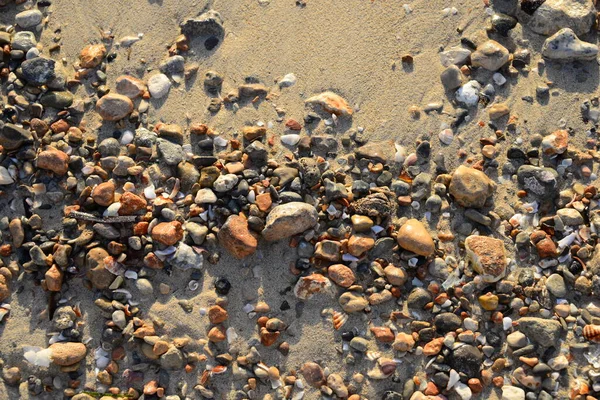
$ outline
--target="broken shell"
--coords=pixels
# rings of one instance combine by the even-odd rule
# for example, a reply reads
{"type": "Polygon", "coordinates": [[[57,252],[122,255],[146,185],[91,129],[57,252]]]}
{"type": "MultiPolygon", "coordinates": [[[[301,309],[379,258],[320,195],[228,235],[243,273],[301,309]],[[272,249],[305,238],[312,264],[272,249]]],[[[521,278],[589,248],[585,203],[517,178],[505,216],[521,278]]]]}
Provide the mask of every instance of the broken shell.
{"type": "Polygon", "coordinates": [[[450,145],[454,139],[454,135],[451,129],[445,129],[440,132],[438,136],[440,141],[441,142],[446,145],[450,145]]]}
{"type": "Polygon", "coordinates": [[[586,325],[583,329],[583,335],[586,339],[591,341],[600,343],[600,325],[586,325]]]}
{"type": "Polygon", "coordinates": [[[334,311],[333,314],[333,325],[335,330],[339,330],[347,321],[348,320],[348,316],[347,314],[342,312],[334,311]]]}
{"type": "Polygon", "coordinates": [[[381,357],[381,352],[371,351],[367,351],[366,354],[367,358],[372,361],[374,361],[381,357]]]}

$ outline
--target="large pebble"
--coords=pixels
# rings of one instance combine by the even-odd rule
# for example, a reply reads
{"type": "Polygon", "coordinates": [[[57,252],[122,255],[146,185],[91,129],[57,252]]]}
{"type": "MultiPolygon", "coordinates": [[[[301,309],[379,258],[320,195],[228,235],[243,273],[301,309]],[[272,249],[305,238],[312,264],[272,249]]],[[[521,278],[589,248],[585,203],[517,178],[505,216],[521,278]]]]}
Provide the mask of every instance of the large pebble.
{"type": "Polygon", "coordinates": [[[306,203],[294,202],[275,206],[268,215],[266,221],[266,226],[262,232],[262,236],[269,241],[281,240],[302,232],[313,227],[317,223],[318,217],[317,211],[313,206],[306,203]]]}
{"type": "Polygon", "coordinates": [[[96,110],[103,119],[109,121],[116,121],[124,118],[133,111],[133,102],[126,96],[118,94],[109,93],[98,100],[96,104],[96,110]]]}
{"type": "Polygon", "coordinates": [[[402,225],[397,234],[397,240],[399,245],[403,248],[413,253],[427,257],[434,253],[435,247],[433,240],[431,236],[423,224],[419,221],[415,219],[409,219],[406,223],[402,225]]]}
{"type": "Polygon", "coordinates": [[[543,57],[552,60],[566,61],[581,60],[592,60],[596,58],[598,54],[598,46],[594,44],[585,42],[579,39],[575,33],[570,28],[566,28],[559,31],[545,41],[542,47],[542,53],[543,57]]]}
{"type": "Polygon", "coordinates": [[[503,241],[501,240],[485,236],[471,235],[465,239],[465,245],[466,255],[473,269],[480,274],[485,282],[495,282],[505,277],[507,261],[503,241]]]}
{"type": "Polygon", "coordinates": [[[74,364],[82,360],[86,355],[87,351],[86,347],[83,343],[65,342],[53,343],[49,348],[51,351],[51,358],[53,363],[60,366],[69,366],[74,364]]]}
{"type": "Polygon", "coordinates": [[[594,23],[596,16],[596,12],[592,0],[546,0],[533,14],[531,19],[527,25],[530,29],[536,33],[548,36],[553,34],[561,29],[566,28],[570,29],[577,35],[582,35],[588,33],[594,23]]]}

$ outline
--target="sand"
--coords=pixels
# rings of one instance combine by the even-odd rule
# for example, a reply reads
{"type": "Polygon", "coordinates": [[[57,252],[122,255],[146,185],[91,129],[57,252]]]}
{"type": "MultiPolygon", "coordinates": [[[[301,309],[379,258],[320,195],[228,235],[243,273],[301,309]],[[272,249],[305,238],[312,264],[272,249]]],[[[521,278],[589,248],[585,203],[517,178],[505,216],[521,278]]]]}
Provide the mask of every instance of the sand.
{"type": "MultiPolygon", "coordinates": [[[[264,5],[255,0],[199,1],[162,0],[127,2],[111,0],[68,1],[55,0],[40,42],[46,47],[52,44],[53,32],[60,30],[61,51],[52,55],[55,60],[67,59],[67,70],[85,45],[100,41],[100,30],[110,30],[116,38],[143,33],[143,39],[128,49],[117,49],[118,57],[107,69],[109,87],[122,73],[147,78],[167,55],[167,49],[177,35],[179,22],[210,7],[222,13],[226,36],[221,46],[209,56],[195,48],[185,59],[199,64],[198,78],[172,89],[167,99],[153,100],[148,122],[176,123],[186,127],[193,122],[204,122],[227,137],[243,125],[277,120],[275,105],[286,110],[286,117],[302,119],[305,99],[324,90],[335,90],[360,110],[354,115],[352,127],[364,127],[371,140],[392,139],[413,150],[416,138],[432,138],[433,154],[443,150],[449,170],[460,164],[455,155],[460,146],[472,154],[479,153],[479,138],[493,134],[488,128],[472,123],[463,126],[452,146],[442,148],[436,137],[442,122],[451,122],[454,110],[438,79],[442,68],[438,55],[439,49],[459,44],[458,26],[466,27],[467,34],[474,34],[485,26],[484,2],[469,0],[451,2],[458,15],[444,16],[442,11],[449,3],[442,0],[407,1],[413,11],[408,15],[403,7],[405,1],[357,0],[308,1],[304,9],[295,5],[293,0],[272,0],[264,5]],[[294,73],[299,78],[295,86],[285,89],[272,101],[243,107],[234,113],[224,110],[213,116],[205,109],[210,100],[202,86],[203,73],[214,69],[225,77],[223,94],[240,84],[246,76],[253,76],[270,86],[287,73],[294,73]],[[411,105],[423,106],[431,102],[444,102],[444,112],[412,120],[407,112],[411,105]],[[400,58],[407,53],[414,57],[413,68],[404,69],[400,58]]],[[[297,318],[293,293],[279,294],[295,282],[288,269],[296,254],[284,242],[270,247],[262,243],[257,254],[241,262],[225,254],[217,265],[206,264],[200,290],[192,293],[187,287],[189,273],[178,271],[163,280],[172,287],[172,293],[140,301],[145,315],[162,319],[170,337],[203,338],[208,322],[198,314],[214,302],[213,277],[227,276],[234,286],[229,296],[230,325],[236,328],[241,340],[234,348],[245,351],[249,340],[256,337],[255,322],[247,317],[241,307],[262,299],[271,306],[272,314],[293,325],[285,338],[290,344],[290,355],[284,358],[276,349],[258,348],[267,363],[280,366],[281,371],[299,367],[305,361],[318,361],[348,379],[356,369],[343,363],[338,335],[320,311],[338,304],[336,295],[306,302],[302,315],[297,318]],[[187,298],[194,304],[194,312],[187,314],[176,303],[187,298]],[[284,299],[293,307],[287,311],[277,311],[284,299]]],[[[551,132],[564,123],[579,132],[571,141],[578,147],[583,145],[585,127],[579,116],[579,103],[598,89],[598,67],[577,63],[565,65],[549,65],[541,72],[521,74],[498,91],[497,102],[505,101],[523,124],[525,141],[529,134],[551,132]],[[552,81],[548,104],[524,102],[521,96],[535,96],[535,86],[552,81]]],[[[22,360],[22,345],[45,346],[47,333],[53,330],[45,312],[47,294],[26,276],[11,299],[11,316],[1,327],[0,356],[7,364],[19,366],[24,374],[46,375],[22,360]]],[[[84,335],[97,338],[104,322],[93,303],[95,294],[83,288],[80,280],[72,280],[67,294],[77,299],[84,313],[84,335]]],[[[400,390],[403,384],[388,380],[363,386],[360,394],[376,400],[386,388],[400,390]]],[[[531,67],[536,68],[543,37],[530,33],[522,34],[518,25],[512,36],[528,38],[533,53],[531,67]]],[[[110,136],[113,128],[90,113],[86,119],[90,129],[98,130],[99,139],[110,136]]],[[[353,316],[347,326],[365,330],[365,319],[378,320],[377,306],[373,314],[353,316]]],[[[182,379],[192,388],[197,374],[170,373],[170,390],[182,379]]],[[[28,393],[19,393],[0,382],[0,399],[28,398],[28,393]]],[[[403,379],[411,376],[421,365],[407,362],[399,366],[403,379]]],[[[220,398],[227,398],[227,388],[234,385],[225,378],[217,378],[220,398]]],[[[0,23],[12,23],[15,8],[0,11],[0,23]]],[[[499,200],[513,194],[514,186],[506,185],[495,194],[499,200]]],[[[1,214],[13,218],[21,212],[3,205],[1,214]]],[[[471,118],[488,122],[488,116],[481,110],[471,118]]],[[[507,38],[503,42],[511,51],[518,45],[507,38]]],[[[305,398],[316,399],[319,393],[312,389],[305,398]]],[[[87,379],[94,380],[94,372],[88,364],[87,379]]],[[[283,125],[275,124],[274,133],[283,133],[283,125]]],[[[40,398],[59,398],[58,393],[48,393],[40,398]]],[[[263,386],[258,398],[267,392],[263,386]]],[[[497,392],[483,397],[495,398],[497,392]]]]}

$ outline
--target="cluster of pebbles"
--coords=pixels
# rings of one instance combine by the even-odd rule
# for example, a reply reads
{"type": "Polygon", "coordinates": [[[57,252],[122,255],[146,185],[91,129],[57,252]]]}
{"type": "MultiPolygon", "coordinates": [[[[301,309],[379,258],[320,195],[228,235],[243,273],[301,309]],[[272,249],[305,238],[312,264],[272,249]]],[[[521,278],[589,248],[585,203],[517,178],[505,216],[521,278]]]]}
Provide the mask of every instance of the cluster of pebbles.
{"type": "MultiPolygon", "coordinates": [[[[372,380],[388,382],[381,399],[487,398],[495,390],[505,400],[570,398],[591,400],[600,392],[600,319],[599,192],[594,184],[599,158],[594,129],[584,150],[569,145],[570,138],[581,133],[562,127],[546,137],[535,136],[526,144],[519,136],[519,122],[504,104],[493,103],[494,85],[501,85],[528,65],[529,49],[507,50],[499,41],[463,39],[463,46],[442,51],[442,85],[456,93],[458,122],[439,133],[440,142],[447,146],[472,107],[487,107],[491,120],[507,119],[505,131],[492,124],[496,135],[481,140],[481,158],[458,153],[463,165],[449,172],[442,154],[432,154],[432,143],[423,139],[414,144],[414,152],[395,142],[371,142],[360,127],[341,140],[342,155],[335,135],[304,135],[305,126],[327,125],[333,133],[340,121],[351,124],[354,107],[331,90],[308,98],[304,120],[281,119],[284,135],[275,134],[279,127],[262,124],[240,126],[236,137],[226,138],[207,125],[149,124],[147,115],[152,99],[161,98],[199,69],[184,58],[194,42],[210,52],[226,37],[220,15],[212,10],[185,21],[158,73],[145,78],[124,75],[108,84],[105,71],[121,47],[132,46],[140,37],[124,37],[118,45],[110,39],[83,48],[73,72],[41,51],[34,36],[45,20],[43,7],[16,14],[15,25],[0,30],[2,88],[6,96],[0,127],[0,181],[4,206],[26,210],[20,218],[1,217],[0,320],[10,318],[10,299],[15,288],[34,284],[51,293],[48,311],[53,330],[46,348],[24,346],[24,357],[30,365],[48,369],[36,376],[4,363],[2,377],[7,385],[24,385],[33,396],[48,392],[77,400],[99,398],[259,398],[299,399],[312,397],[362,399],[361,388],[372,380]],[[287,356],[286,331],[290,322],[276,318],[266,302],[247,305],[243,311],[256,321],[257,342],[247,352],[231,351],[239,339],[228,311],[227,293],[239,289],[223,278],[214,281],[216,303],[200,313],[211,322],[203,340],[170,337],[160,320],[150,318],[129,289],[151,298],[155,284],[163,295],[171,290],[159,278],[174,269],[190,270],[189,289],[197,290],[204,263],[217,264],[224,251],[241,260],[256,253],[261,245],[286,239],[298,258],[288,271],[298,278],[292,290],[299,303],[334,297],[336,307],[323,309],[322,316],[338,334],[340,363],[325,366],[310,360],[287,371],[263,362],[261,347],[274,347],[287,356]],[[93,342],[83,334],[82,311],[67,291],[70,280],[83,278],[107,323],[93,342]],[[93,113],[116,129],[115,137],[99,140],[82,118],[93,113]],[[197,374],[197,385],[169,393],[169,370],[197,374]],[[61,215],[60,229],[45,229],[43,209],[61,215]],[[80,386],[82,370],[89,362],[96,370],[96,381],[80,386]],[[512,188],[512,204],[494,202],[499,186],[512,188]],[[94,89],[94,97],[76,99],[71,90],[81,84],[94,89]],[[411,364],[423,365],[411,379],[399,380],[400,370],[411,364]],[[216,381],[231,381],[230,394],[216,392],[216,381]],[[360,372],[347,376],[345,364],[360,372]],[[489,83],[467,78],[484,75],[489,83]]],[[[576,37],[589,33],[597,15],[591,0],[493,1],[489,35],[506,36],[519,21],[538,33],[549,36],[541,52],[549,60],[586,60],[596,58],[597,47],[576,37]]],[[[271,93],[294,84],[297,77],[289,73],[273,89],[250,78],[235,90],[220,95],[224,78],[211,70],[204,77],[212,112],[224,112],[270,99],[271,93]]]]}

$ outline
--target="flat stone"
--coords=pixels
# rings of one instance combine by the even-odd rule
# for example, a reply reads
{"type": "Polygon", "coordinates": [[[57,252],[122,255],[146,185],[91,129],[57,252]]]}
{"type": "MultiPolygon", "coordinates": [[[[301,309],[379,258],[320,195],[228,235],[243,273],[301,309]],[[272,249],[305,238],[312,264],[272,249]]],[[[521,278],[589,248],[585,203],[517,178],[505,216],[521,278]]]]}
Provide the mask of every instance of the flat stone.
{"type": "Polygon", "coordinates": [[[380,162],[386,164],[392,163],[395,159],[395,149],[393,141],[375,142],[370,142],[360,147],[355,150],[356,157],[360,159],[365,158],[369,159],[375,162],[380,162]]]}
{"type": "Polygon", "coordinates": [[[333,114],[340,116],[351,116],[353,113],[353,109],[349,105],[345,99],[339,95],[329,91],[327,91],[315,96],[309,98],[304,102],[307,104],[314,104],[319,105],[326,111],[333,114]]]}
{"type": "Polygon", "coordinates": [[[5,123],[0,132],[0,145],[6,150],[10,151],[15,150],[19,148],[25,144],[31,143],[33,140],[32,132],[27,129],[18,126],[11,123],[5,123]]]}
{"type": "Polygon", "coordinates": [[[567,150],[569,141],[569,136],[568,131],[564,130],[558,130],[549,135],[544,137],[542,141],[542,150],[544,154],[548,155],[563,154],[567,150]]]}
{"type": "Polygon", "coordinates": [[[527,336],[530,341],[542,347],[558,346],[561,333],[561,323],[555,320],[532,317],[523,317],[518,320],[518,329],[527,336]]]}
{"type": "Polygon", "coordinates": [[[126,75],[122,75],[117,78],[115,82],[116,86],[116,89],[118,93],[127,97],[131,99],[134,99],[142,95],[146,89],[145,83],[141,80],[137,78],[130,76],[126,75]]]}
{"type": "Polygon", "coordinates": [[[598,46],[594,44],[585,42],[579,39],[571,29],[566,28],[559,31],[545,41],[542,47],[542,53],[543,57],[552,60],[564,61],[585,60],[595,60],[598,54],[598,46]]]}
{"type": "Polygon", "coordinates": [[[103,119],[109,121],[117,121],[124,118],[133,111],[133,104],[130,98],[126,96],[118,94],[109,93],[98,100],[96,104],[96,110],[103,119]]]}
{"type": "Polygon", "coordinates": [[[49,146],[45,150],[39,153],[36,160],[38,168],[49,170],[53,172],[58,175],[62,175],[66,174],[68,170],[68,166],[69,156],[65,153],[53,147],[49,146]]]}
{"type": "Polygon", "coordinates": [[[485,282],[495,282],[501,279],[505,276],[507,263],[503,241],[485,236],[471,235],[466,238],[465,245],[466,255],[473,270],[480,274],[485,282]]]}
{"type": "Polygon", "coordinates": [[[59,342],[48,346],[51,351],[51,358],[53,363],[60,366],[69,366],[77,363],[85,358],[87,352],[87,348],[83,343],[67,342],[59,342]]]}
{"type": "Polygon", "coordinates": [[[546,287],[551,294],[558,298],[564,298],[567,294],[567,288],[564,279],[561,275],[557,274],[551,274],[546,281],[546,287]]]}
{"type": "Polygon", "coordinates": [[[171,85],[169,78],[163,73],[154,75],[148,79],[148,89],[152,97],[158,99],[165,97],[169,92],[171,85]]]}
{"type": "Polygon", "coordinates": [[[176,251],[173,256],[168,262],[171,266],[178,268],[182,270],[197,269],[201,269],[203,265],[203,256],[192,247],[180,241],[176,251]]]}
{"type": "Polygon", "coordinates": [[[74,97],[72,93],[67,91],[52,91],[44,94],[40,99],[41,104],[46,107],[50,107],[58,109],[62,109],[70,107],[73,103],[74,97]]]}
{"type": "Polygon", "coordinates": [[[228,218],[219,231],[218,234],[219,243],[235,257],[239,259],[252,255],[256,251],[257,245],[257,239],[254,234],[255,233],[249,231],[247,219],[243,216],[233,215],[228,218]]]}
{"type": "Polygon", "coordinates": [[[543,35],[552,35],[562,29],[565,28],[572,30],[576,35],[582,35],[588,33],[593,26],[596,16],[596,12],[592,0],[546,0],[533,14],[527,25],[533,32],[543,35]]]}
{"type": "Polygon", "coordinates": [[[441,73],[440,78],[443,85],[447,90],[452,90],[456,89],[462,85],[463,75],[459,67],[455,65],[450,65],[441,73]]]}
{"type": "Polygon", "coordinates": [[[300,278],[294,288],[294,293],[296,297],[302,300],[308,300],[316,294],[321,293],[328,292],[331,287],[331,283],[328,278],[320,274],[313,273],[313,274],[300,278]]]}
{"type": "Polygon", "coordinates": [[[23,11],[15,15],[15,23],[21,28],[25,29],[32,28],[40,24],[42,20],[43,16],[42,11],[35,9],[23,11]]]}
{"type": "Polygon", "coordinates": [[[262,233],[263,238],[268,241],[280,240],[295,235],[315,226],[318,219],[318,215],[316,210],[313,206],[306,203],[295,202],[291,202],[274,207],[267,216],[266,221],[266,225],[262,233]]]}
{"type": "Polygon", "coordinates": [[[153,240],[157,241],[167,246],[174,245],[183,238],[183,230],[180,221],[172,221],[170,222],[162,222],[158,224],[153,228],[151,233],[153,240]]]}
{"type": "Polygon", "coordinates": [[[346,288],[351,286],[355,281],[355,276],[352,270],[348,267],[342,264],[334,264],[329,267],[327,271],[329,278],[335,283],[339,286],[346,288]]]}
{"type": "Polygon", "coordinates": [[[26,52],[32,48],[36,47],[37,43],[35,36],[32,32],[26,31],[22,31],[14,34],[11,42],[11,46],[13,50],[20,50],[26,52]]]}

